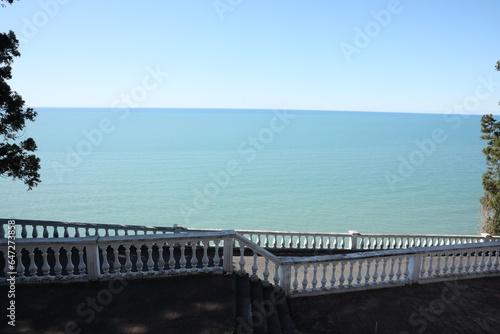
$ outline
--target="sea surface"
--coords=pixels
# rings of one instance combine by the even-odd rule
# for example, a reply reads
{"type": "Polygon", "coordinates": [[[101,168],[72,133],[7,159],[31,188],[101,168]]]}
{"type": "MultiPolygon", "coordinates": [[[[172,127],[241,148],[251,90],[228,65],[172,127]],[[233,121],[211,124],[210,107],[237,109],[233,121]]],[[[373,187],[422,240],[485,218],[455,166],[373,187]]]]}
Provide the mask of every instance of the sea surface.
{"type": "Polygon", "coordinates": [[[111,109],[39,108],[37,121],[29,124],[24,135],[35,138],[39,148],[37,155],[42,159],[41,184],[30,192],[22,182],[0,178],[0,217],[10,219],[31,219],[97,223],[169,226],[181,223],[184,227],[304,231],[406,233],[476,234],[479,230],[479,200],[482,194],[481,176],[485,169],[480,132],[480,116],[390,113],[270,110],[166,109],[111,109]]]}

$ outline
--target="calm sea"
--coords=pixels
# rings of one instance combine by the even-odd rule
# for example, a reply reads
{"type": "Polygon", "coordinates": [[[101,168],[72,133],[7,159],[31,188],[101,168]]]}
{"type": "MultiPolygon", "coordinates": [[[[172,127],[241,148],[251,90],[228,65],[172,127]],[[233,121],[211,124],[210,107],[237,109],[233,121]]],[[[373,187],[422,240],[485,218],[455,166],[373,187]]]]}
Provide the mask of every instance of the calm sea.
{"type": "Polygon", "coordinates": [[[42,159],[41,184],[29,193],[23,182],[0,179],[0,217],[119,224],[138,224],[170,226],[176,223],[187,227],[347,232],[352,229],[361,232],[474,234],[478,232],[479,199],[482,193],[481,178],[485,165],[481,149],[479,116],[385,113],[264,110],[135,109],[131,110],[93,109],[40,109],[37,121],[29,125],[25,135],[33,137],[39,146],[38,156],[42,159]]]}

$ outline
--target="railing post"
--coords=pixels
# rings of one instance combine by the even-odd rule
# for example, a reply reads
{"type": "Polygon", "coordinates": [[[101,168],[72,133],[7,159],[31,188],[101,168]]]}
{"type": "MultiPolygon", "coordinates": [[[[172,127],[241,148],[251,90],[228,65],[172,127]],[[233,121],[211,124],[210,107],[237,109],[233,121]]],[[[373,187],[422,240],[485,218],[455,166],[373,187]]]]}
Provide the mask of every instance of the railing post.
{"type": "Polygon", "coordinates": [[[86,247],[87,272],[87,276],[89,281],[97,281],[99,277],[100,272],[99,253],[99,248],[97,244],[87,244],[86,247]]]}
{"type": "Polygon", "coordinates": [[[410,259],[409,266],[409,275],[410,283],[415,284],[419,283],[419,278],[421,266],[422,264],[421,259],[422,261],[422,254],[416,251],[410,259]]]}
{"type": "Polygon", "coordinates": [[[233,271],[233,250],[234,238],[227,238],[229,239],[224,239],[223,248],[223,271],[226,273],[232,273],[233,271]]]}
{"type": "Polygon", "coordinates": [[[360,234],[359,232],[352,230],[350,230],[347,232],[351,234],[350,240],[350,244],[349,246],[351,250],[357,250],[357,239],[360,234]]]}
{"type": "Polygon", "coordinates": [[[285,264],[287,265],[283,264],[280,267],[280,274],[281,278],[280,285],[281,288],[284,292],[286,296],[288,296],[291,288],[291,265],[285,264]]]}

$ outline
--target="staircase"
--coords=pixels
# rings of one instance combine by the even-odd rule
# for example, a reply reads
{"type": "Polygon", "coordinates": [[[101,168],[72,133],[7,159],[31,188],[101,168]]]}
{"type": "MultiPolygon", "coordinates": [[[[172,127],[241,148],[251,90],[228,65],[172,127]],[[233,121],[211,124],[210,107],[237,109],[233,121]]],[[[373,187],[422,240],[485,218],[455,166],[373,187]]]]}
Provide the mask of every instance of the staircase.
{"type": "Polygon", "coordinates": [[[236,329],[234,334],[300,334],[296,329],[290,316],[284,293],[280,290],[275,288],[268,283],[264,283],[260,279],[246,275],[236,275],[236,329]]]}

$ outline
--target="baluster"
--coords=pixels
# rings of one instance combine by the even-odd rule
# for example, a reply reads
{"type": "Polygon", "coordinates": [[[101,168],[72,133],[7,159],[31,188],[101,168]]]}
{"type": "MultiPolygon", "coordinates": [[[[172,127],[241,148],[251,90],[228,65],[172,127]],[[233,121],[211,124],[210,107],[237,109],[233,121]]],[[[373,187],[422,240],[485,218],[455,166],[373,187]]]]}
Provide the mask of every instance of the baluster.
{"type": "Polygon", "coordinates": [[[495,250],[495,261],[493,263],[493,267],[496,273],[498,271],[499,261],[499,250],[497,250],[499,249],[495,250]]]}
{"type": "Polygon", "coordinates": [[[62,278],[62,266],[60,262],[60,249],[54,249],[55,262],[54,271],[56,279],[58,279],[62,278]]]}
{"type": "Polygon", "coordinates": [[[376,259],[375,260],[374,271],[372,276],[373,280],[372,282],[374,283],[377,282],[378,276],[379,278],[378,273],[378,266],[380,259],[378,258],[376,259]]]}
{"type": "Polygon", "coordinates": [[[64,238],[68,238],[69,237],[68,226],[64,226],[63,230],[63,234],[64,238]]]}
{"type": "Polygon", "coordinates": [[[353,269],[354,263],[351,259],[351,261],[349,261],[349,273],[347,279],[348,287],[350,287],[352,286],[353,276],[353,269]]]}
{"type": "Polygon", "coordinates": [[[366,272],[364,276],[365,284],[369,284],[370,277],[370,273],[371,259],[366,259],[366,272]]]}
{"type": "Polygon", "coordinates": [[[366,243],[366,249],[372,249],[370,248],[371,246],[371,239],[372,238],[368,237],[366,243]]]}
{"type": "Polygon", "coordinates": [[[397,248],[400,249],[402,248],[402,238],[399,238],[397,248]]]}
{"type": "Polygon", "coordinates": [[[34,257],[35,255],[35,249],[39,249],[34,247],[33,247],[31,252],[29,253],[30,263],[29,269],[31,278],[37,278],[37,269],[38,269],[35,263],[34,257]]]}
{"type": "Polygon", "coordinates": [[[293,248],[293,235],[290,235],[289,243],[288,246],[289,248],[293,248]]]}
{"type": "Polygon", "coordinates": [[[43,263],[42,268],[42,272],[44,277],[42,278],[47,279],[49,278],[50,267],[47,260],[47,249],[45,249],[42,253],[43,263]]]}
{"type": "Polygon", "coordinates": [[[323,236],[318,236],[319,240],[319,248],[322,249],[323,249],[323,236]]]}
{"type": "Polygon", "coordinates": [[[457,274],[462,274],[463,266],[463,254],[461,251],[459,254],[459,258],[457,268],[457,274]]]}
{"type": "Polygon", "coordinates": [[[465,274],[469,274],[469,270],[471,266],[470,265],[470,252],[471,251],[467,252],[465,265],[464,266],[464,272],[465,274]]]}
{"type": "Polygon", "coordinates": [[[478,254],[477,250],[473,250],[474,254],[474,257],[473,262],[471,266],[472,272],[472,274],[477,274],[478,263],[477,262],[478,254]]]}
{"type": "Polygon", "coordinates": [[[281,239],[280,248],[284,249],[285,247],[285,236],[283,235],[282,234],[281,239]]]}
{"type": "Polygon", "coordinates": [[[214,263],[214,269],[216,270],[220,270],[220,265],[219,267],[220,262],[219,251],[219,246],[220,240],[215,240],[215,246],[214,263]]]}
{"type": "Polygon", "coordinates": [[[86,237],[90,236],[89,227],[86,227],[85,230],[85,237],[86,237]]]}
{"type": "MultiPolygon", "coordinates": [[[[158,260],[158,264],[159,274],[164,274],[165,270],[165,265],[166,263],[163,256],[163,244],[158,244],[158,253],[159,257],[158,260]]],[[[197,246],[193,245],[194,248],[197,248],[195,247],[197,246]]],[[[196,267],[196,264],[193,266],[196,267]]]]}
{"type": "Polygon", "coordinates": [[[77,238],[80,237],[79,230],[79,228],[77,227],[73,228],[75,229],[75,236],[73,237],[77,238]]]}
{"type": "Polygon", "coordinates": [[[436,254],[437,261],[435,265],[434,270],[436,276],[439,276],[441,269],[440,264],[441,256],[440,254],[436,254]]]}
{"type": "Polygon", "coordinates": [[[316,245],[317,245],[316,241],[316,237],[314,234],[312,237],[312,249],[316,249],[316,245]]]}
{"type": "Polygon", "coordinates": [[[142,256],[141,251],[142,245],[138,244],[136,248],[136,256],[137,258],[136,263],[137,275],[143,275],[143,268],[144,264],[142,260],[142,256]]]}
{"type": "Polygon", "coordinates": [[[340,270],[339,283],[339,287],[344,287],[345,277],[344,272],[345,274],[345,262],[343,261],[340,262],[341,267],[340,270]]]}
{"type": "Polygon", "coordinates": [[[171,243],[169,249],[169,262],[168,260],[169,268],[170,272],[174,273],[175,271],[175,266],[174,249],[174,243],[171,243]]]}
{"type": "Polygon", "coordinates": [[[129,246],[124,246],[125,248],[126,259],[125,264],[125,274],[128,276],[132,275],[132,265],[130,253],[131,251],[130,252],[131,245],[127,245],[129,246]]]}
{"type": "Polygon", "coordinates": [[[102,252],[103,260],[102,268],[103,274],[105,277],[109,276],[109,270],[110,266],[107,257],[108,259],[108,253],[107,248],[108,247],[104,248],[102,252]]]}
{"type": "Polygon", "coordinates": [[[362,281],[362,267],[363,261],[359,260],[358,261],[358,271],[356,277],[356,281],[358,286],[361,285],[362,281]]]}
{"type": "Polygon", "coordinates": [[[396,273],[396,278],[398,282],[399,280],[400,282],[402,273],[401,269],[401,265],[402,261],[401,257],[397,257],[398,261],[398,265],[396,273]]]}
{"type": "Polygon", "coordinates": [[[113,256],[114,254],[113,271],[114,276],[116,276],[120,274],[121,268],[121,264],[119,260],[119,252],[118,250],[119,246],[117,245],[114,249],[113,256]]]}
{"type": "Polygon", "coordinates": [[[43,228],[43,233],[42,231],[43,238],[48,238],[49,234],[48,235],[48,230],[46,225],[44,225],[43,228]]]}
{"type": "Polygon", "coordinates": [[[317,280],[317,268],[319,264],[317,263],[313,263],[313,278],[311,284],[312,282],[312,289],[314,290],[316,287],[318,281],[317,280]]]}
{"type": "Polygon", "coordinates": [[[36,225],[32,225],[32,238],[37,238],[38,236],[37,226],[36,225]]]}
{"type": "Polygon", "coordinates": [[[268,248],[269,248],[269,235],[267,234],[265,234],[265,247],[268,248]]]}
{"type": "Polygon", "coordinates": [[[58,238],[59,237],[58,228],[57,226],[54,226],[53,236],[54,238],[58,238]]]}
{"type": "Polygon", "coordinates": [[[242,244],[240,244],[240,257],[239,264],[240,268],[239,272],[242,274],[245,274],[245,267],[244,250],[244,245],[242,244]]]}
{"type": "Polygon", "coordinates": [[[385,278],[387,277],[386,272],[386,268],[387,260],[386,258],[382,258],[382,269],[380,275],[380,280],[381,282],[385,282],[385,278]]]}
{"type": "Polygon", "coordinates": [[[481,253],[481,260],[479,264],[479,271],[482,273],[484,273],[485,263],[485,252],[484,249],[481,253]]]}
{"type": "Polygon", "coordinates": [[[294,248],[299,249],[300,249],[301,240],[301,236],[299,235],[297,235],[296,247],[294,248]]]}
{"type": "Polygon", "coordinates": [[[344,237],[341,237],[340,249],[345,249],[345,241],[344,237]]]}
{"type": "Polygon", "coordinates": [[[486,268],[486,272],[488,272],[489,273],[491,269],[492,264],[491,257],[492,250],[491,248],[488,252],[488,256],[486,264],[485,263],[486,268]]]}
{"type": "Polygon", "coordinates": [[[153,250],[154,243],[151,246],[147,248],[148,256],[148,260],[146,264],[147,264],[148,271],[148,275],[153,275],[154,273],[154,262],[152,254],[153,250]]]}
{"type": "Polygon", "coordinates": [[[265,262],[265,266],[263,274],[264,280],[264,282],[268,283],[269,281],[268,282],[269,272],[269,267],[268,269],[269,263],[269,261],[266,257],[265,262]]]}
{"type": "Polygon", "coordinates": [[[391,246],[390,248],[392,249],[395,249],[396,245],[396,239],[395,237],[392,239],[391,246]]]}
{"type": "Polygon", "coordinates": [[[406,258],[405,269],[403,273],[404,277],[405,282],[406,281],[409,281],[409,264],[410,260],[409,256],[404,257],[406,258]]]}
{"type": "Polygon", "coordinates": [[[278,287],[279,285],[280,280],[279,273],[279,265],[277,264],[275,264],[275,274],[273,278],[275,286],[278,287]]]}
{"type": "Polygon", "coordinates": [[[69,278],[72,278],[74,275],[73,270],[74,272],[74,266],[72,260],[72,247],[70,247],[66,252],[67,262],[66,269],[69,278]]]}
{"type": "Polygon", "coordinates": [[[276,248],[277,246],[277,236],[274,234],[272,235],[273,239],[272,244],[272,248],[276,248]]]}
{"type": "Polygon", "coordinates": [[[360,249],[364,249],[365,246],[364,237],[359,238],[361,239],[360,244],[360,249]]]}
{"type": "Polygon", "coordinates": [[[257,276],[257,272],[258,268],[257,263],[257,253],[254,252],[253,257],[253,264],[251,268],[252,272],[252,275],[256,280],[257,276]]]}
{"type": "Polygon", "coordinates": [[[455,262],[456,257],[455,253],[452,253],[451,256],[451,261],[449,269],[450,273],[451,274],[455,274],[456,267],[455,262]]]}
{"type": "Polygon", "coordinates": [[[327,279],[326,278],[327,263],[323,263],[322,265],[323,267],[322,272],[322,276],[321,280],[322,290],[325,290],[326,288],[327,279]]]}
{"type": "Polygon", "coordinates": [[[334,262],[332,262],[332,271],[330,279],[330,288],[332,288],[333,289],[335,285],[336,279],[335,275],[336,267],[336,263],[334,262]]]}
{"type": "Polygon", "coordinates": [[[333,237],[333,249],[336,250],[338,249],[338,239],[335,235],[335,237],[333,237]]]}
{"type": "Polygon", "coordinates": [[[308,283],[307,276],[307,275],[309,264],[304,264],[304,276],[302,282],[302,286],[303,290],[306,290],[307,288],[308,283]]]}
{"type": "Polygon", "coordinates": [[[331,238],[332,237],[328,236],[326,238],[326,247],[327,249],[331,249],[331,238]]]}
{"type": "Polygon", "coordinates": [[[395,258],[393,257],[391,257],[390,269],[388,275],[389,281],[390,283],[393,282],[394,272],[394,268],[395,258]]]}
{"type": "Polygon", "coordinates": [[[293,291],[297,291],[298,285],[299,285],[297,275],[298,277],[298,266],[296,265],[292,266],[294,267],[294,279],[292,284],[293,288],[293,291]]]}
{"type": "MultiPolygon", "coordinates": [[[[186,267],[187,261],[185,255],[185,248],[186,242],[182,242],[181,244],[180,242],[180,249],[181,253],[179,262],[180,266],[180,270],[181,272],[185,272],[186,271],[186,267]]],[[[208,261],[208,256],[205,261],[205,254],[202,260],[203,265],[203,269],[207,269],[208,261]]],[[[207,244],[204,240],[203,245],[204,245],[204,249],[207,244]]]]}
{"type": "Polygon", "coordinates": [[[443,265],[441,269],[441,271],[443,275],[447,275],[448,273],[448,269],[449,269],[447,264],[449,256],[445,253],[443,256],[444,261],[443,265]]]}
{"type": "MultiPolygon", "coordinates": [[[[198,261],[196,253],[196,244],[197,243],[193,242],[191,244],[192,257],[191,255],[191,271],[197,271],[197,267],[198,261]]],[[[216,249],[216,253],[217,255],[217,251],[216,249]]]]}
{"type": "Polygon", "coordinates": [[[203,241],[203,257],[201,258],[201,262],[204,271],[208,271],[208,245],[210,244],[210,240],[205,240],[207,241],[203,241]]]}
{"type": "Polygon", "coordinates": [[[22,249],[18,252],[17,253],[17,266],[16,270],[17,272],[18,278],[23,279],[25,278],[25,268],[22,262],[22,249]]]}
{"type": "Polygon", "coordinates": [[[304,249],[308,249],[309,242],[309,238],[307,234],[305,237],[304,244],[304,249]]]}
{"type": "Polygon", "coordinates": [[[433,254],[431,253],[429,253],[429,263],[427,269],[427,277],[432,277],[433,271],[432,267],[433,261],[433,254]]]}
{"type": "Polygon", "coordinates": [[[380,241],[378,247],[380,249],[384,249],[384,238],[382,237],[381,236],[380,241]]]}
{"type": "Polygon", "coordinates": [[[85,276],[86,273],[85,272],[86,266],[84,260],[84,255],[83,248],[82,248],[78,251],[79,257],[79,263],[78,268],[80,277],[81,276],[85,276]]]}

